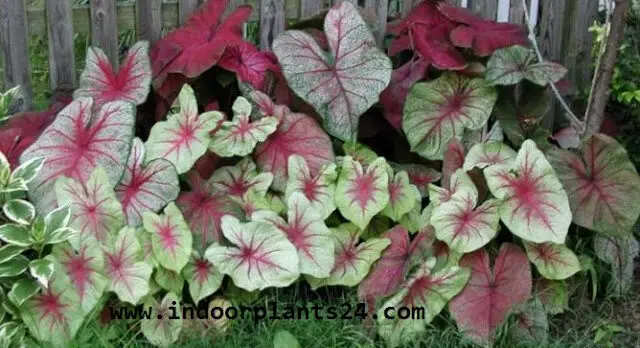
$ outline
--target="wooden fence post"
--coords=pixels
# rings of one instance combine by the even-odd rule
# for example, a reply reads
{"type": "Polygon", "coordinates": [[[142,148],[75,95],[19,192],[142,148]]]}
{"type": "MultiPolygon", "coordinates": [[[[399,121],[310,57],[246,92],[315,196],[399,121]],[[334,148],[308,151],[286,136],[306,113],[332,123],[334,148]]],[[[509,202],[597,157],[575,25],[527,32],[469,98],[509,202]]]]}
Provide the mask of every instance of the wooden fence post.
{"type": "MultiPolygon", "coordinates": [[[[541,0],[540,7],[540,11],[538,27],[538,35],[537,40],[543,57],[547,60],[559,62],[562,60],[562,44],[563,24],[566,0],[541,0]]],[[[550,110],[541,122],[546,128],[553,128],[557,105],[553,101],[550,110]]]]}
{"type": "Polygon", "coordinates": [[[137,35],[138,39],[145,40],[152,44],[161,38],[162,25],[161,18],[161,2],[156,0],[137,0],[136,5],[136,9],[137,35]]]}
{"type": "Polygon", "coordinates": [[[565,13],[564,35],[562,55],[564,59],[563,63],[569,69],[568,78],[579,90],[589,87],[591,82],[592,58],[591,60],[592,37],[592,33],[587,30],[594,22],[596,18],[598,9],[598,0],[572,0],[568,2],[565,13]]]}
{"type": "Polygon", "coordinates": [[[480,16],[485,19],[492,20],[496,20],[497,11],[498,7],[498,0],[472,0],[470,4],[469,8],[480,16]]]}
{"type": "Polygon", "coordinates": [[[199,4],[199,0],[179,0],[178,4],[179,6],[178,12],[179,14],[179,22],[181,25],[185,22],[186,22],[192,12],[196,10],[199,4]]]}
{"type": "Polygon", "coordinates": [[[4,60],[5,88],[11,88],[17,85],[21,85],[22,92],[24,99],[23,110],[29,110],[32,106],[33,93],[30,80],[29,71],[29,61],[27,41],[27,33],[25,5],[23,0],[2,0],[0,3],[0,41],[4,54],[4,60]]]}
{"type": "Polygon", "coordinates": [[[374,33],[378,47],[382,47],[386,31],[389,2],[388,0],[365,0],[365,8],[374,8],[378,20],[377,25],[377,31],[374,33]]]}
{"type": "Polygon", "coordinates": [[[320,14],[323,10],[324,5],[322,0],[301,0],[301,4],[300,15],[301,19],[306,19],[314,16],[320,14]]]}
{"type": "Polygon", "coordinates": [[[67,1],[51,0],[47,0],[46,5],[48,36],[49,58],[50,81],[52,91],[59,89],[72,89],[75,85],[75,61],[73,41],[72,10],[71,3],[67,1]]]}
{"type": "Polygon", "coordinates": [[[285,15],[284,0],[261,0],[260,25],[260,48],[263,50],[270,50],[272,42],[277,36],[279,34],[285,30],[285,15]]]}
{"type": "Polygon", "coordinates": [[[107,56],[116,70],[119,63],[118,33],[117,24],[116,0],[90,0],[91,23],[92,41],[92,46],[97,46],[104,50],[107,56]]]}

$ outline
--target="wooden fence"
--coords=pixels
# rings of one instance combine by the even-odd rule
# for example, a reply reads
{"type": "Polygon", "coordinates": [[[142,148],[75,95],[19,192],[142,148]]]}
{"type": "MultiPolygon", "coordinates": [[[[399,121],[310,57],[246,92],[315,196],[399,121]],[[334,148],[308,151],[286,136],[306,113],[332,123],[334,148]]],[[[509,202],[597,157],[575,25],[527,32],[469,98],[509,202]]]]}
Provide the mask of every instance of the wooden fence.
{"type": "MultiPolygon", "coordinates": [[[[72,7],[72,0],[45,0],[45,6],[41,9],[26,8],[26,0],[0,0],[0,46],[4,53],[4,87],[8,88],[19,84],[23,86],[26,108],[31,107],[31,91],[28,43],[28,35],[47,36],[49,44],[49,68],[51,89],[72,88],[76,83],[76,66],[73,43],[74,32],[90,32],[92,45],[101,47],[116,65],[118,53],[118,31],[135,28],[137,38],[154,42],[160,38],[164,29],[178,27],[203,0],[138,0],[122,3],[115,0],[90,0],[90,6],[72,7]]],[[[487,19],[524,24],[524,13],[522,1],[526,1],[544,55],[549,59],[564,63],[570,70],[570,79],[579,89],[587,86],[590,80],[592,39],[588,29],[593,23],[598,11],[598,0],[446,0],[456,5],[466,7],[487,19]]],[[[243,4],[251,4],[254,10],[251,20],[259,23],[260,47],[267,50],[273,38],[284,30],[287,21],[311,17],[329,8],[331,2],[346,1],[356,2],[377,14],[381,30],[386,27],[387,18],[407,14],[420,0],[230,0],[227,13],[243,4]]]]}

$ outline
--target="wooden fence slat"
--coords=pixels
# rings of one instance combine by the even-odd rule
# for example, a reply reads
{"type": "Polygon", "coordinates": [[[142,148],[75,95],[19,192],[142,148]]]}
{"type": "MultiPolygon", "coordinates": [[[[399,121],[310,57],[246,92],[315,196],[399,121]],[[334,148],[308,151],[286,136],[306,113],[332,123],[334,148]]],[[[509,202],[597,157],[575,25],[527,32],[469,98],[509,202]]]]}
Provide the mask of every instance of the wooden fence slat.
{"type": "Polygon", "coordinates": [[[92,45],[103,49],[114,67],[117,67],[119,63],[118,32],[117,23],[116,0],[90,0],[91,23],[92,45]]]}
{"type": "Polygon", "coordinates": [[[301,19],[306,19],[314,16],[320,14],[323,10],[324,5],[322,0],[301,0],[300,9],[300,15],[301,19]]]}
{"type": "Polygon", "coordinates": [[[538,25],[539,10],[540,4],[540,0],[531,0],[531,1],[529,9],[530,18],[531,22],[534,27],[538,25]]]}
{"type": "Polygon", "coordinates": [[[498,1],[497,12],[497,16],[496,20],[499,22],[507,22],[509,21],[510,11],[510,3],[513,2],[517,2],[521,0],[500,0],[498,1]]]}
{"type": "MultiPolygon", "coordinates": [[[[524,10],[522,4],[522,0],[511,0],[510,7],[509,22],[516,24],[520,24],[525,25],[525,17],[524,10]]],[[[527,6],[530,6],[530,0],[526,0],[527,6]]]]}
{"type": "Polygon", "coordinates": [[[136,31],[138,39],[149,41],[152,44],[161,38],[162,30],[162,25],[161,2],[156,0],[137,0],[136,5],[136,17],[137,27],[136,31]]]}
{"type": "Polygon", "coordinates": [[[277,36],[279,34],[285,30],[285,17],[284,0],[261,0],[260,35],[260,48],[263,50],[270,50],[272,42],[277,36]]]}
{"type": "MultiPolygon", "coordinates": [[[[560,61],[562,58],[562,43],[563,25],[566,2],[566,0],[543,0],[541,4],[538,28],[538,35],[537,40],[542,54],[545,59],[553,61],[560,61]]],[[[550,110],[545,116],[542,121],[543,125],[548,128],[553,128],[557,105],[553,101],[550,110]]]]}
{"type": "Polygon", "coordinates": [[[568,2],[566,12],[564,30],[563,48],[562,55],[564,59],[563,63],[569,70],[567,77],[579,90],[590,87],[592,73],[591,68],[592,61],[591,57],[592,39],[592,34],[588,30],[596,18],[598,6],[598,0],[573,0],[568,2]]]}
{"type": "Polygon", "coordinates": [[[68,89],[72,89],[75,85],[75,58],[74,53],[71,3],[67,1],[51,0],[47,0],[46,5],[48,29],[48,44],[49,52],[48,56],[50,75],[51,90],[55,90],[59,88],[68,89]]]}
{"type": "Polygon", "coordinates": [[[23,0],[2,0],[0,3],[0,44],[4,53],[4,62],[5,88],[11,88],[17,85],[21,85],[24,102],[22,109],[27,110],[31,109],[32,103],[33,93],[30,80],[29,69],[29,61],[27,41],[27,33],[25,5],[23,0]]]}
{"type": "Polygon", "coordinates": [[[376,32],[374,33],[376,40],[377,46],[382,47],[386,31],[389,2],[388,0],[365,0],[364,7],[368,9],[369,8],[375,9],[376,18],[378,19],[376,32]]]}
{"type": "Polygon", "coordinates": [[[247,2],[243,0],[230,0],[225,11],[224,17],[225,16],[226,17],[240,6],[245,4],[247,2]]]}
{"type": "Polygon", "coordinates": [[[199,4],[199,0],[179,0],[178,4],[179,8],[179,23],[182,24],[187,21],[187,20],[193,11],[195,11],[199,4]]]}
{"type": "Polygon", "coordinates": [[[470,9],[477,14],[482,17],[489,20],[495,20],[496,18],[498,6],[498,0],[472,0],[471,3],[470,9]]]}

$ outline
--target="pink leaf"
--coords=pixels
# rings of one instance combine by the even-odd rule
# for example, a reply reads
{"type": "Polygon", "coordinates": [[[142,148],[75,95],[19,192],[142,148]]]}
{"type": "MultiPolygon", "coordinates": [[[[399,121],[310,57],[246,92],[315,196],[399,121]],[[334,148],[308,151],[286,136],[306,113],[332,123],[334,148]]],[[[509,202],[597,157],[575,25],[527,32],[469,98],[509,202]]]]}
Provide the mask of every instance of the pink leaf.
{"type": "Polygon", "coordinates": [[[224,194],[239,199],[243,199],[243,196],[250,190],[254,190],[258,193],[265,194],[271,185],[273,178],[273,174],[266,172],[262,173],[258,173],[254,162],[248,156],[235,165],[222,167],[215,171],[209,181],[214,189],[220,194],[224,194]]]}
{"type": "Polygon", "coordinates": [[[401,131],[401,125],[404,102],[413,84],[424,78],[429,64],[425,59],[417,59],[408,62],[393,71],[389,85],[380,95],[380,102],[384,107],[384,115],[387,120],[396,130],[401,131]]]}
{"type": "Polygon", "coordinates": [[[195,303],[196,304],[219,289],[222,283],[224,276],[212,263],[205,258],[201,257],[197,252],[193,252],[189,262],[183,270],[183,273],[189,285],[190,294],[195,303]]]}
{"type": "Polygon", "coordinates": [[[273,190],[284,191],[288,176],[287,172],[288,158],[293,155],[299,155],[305,159],[312,175],[316,175],[322,166],[333,162],[335,158],[332,144],[329,137],[312,117],[299,113],[287,113],[282,118],[276,132],[270,135],[265,142],[258,144],[255,153],[256,163],[262,171],[270,172],[274,175],[273,190]]]}
{"type": "Polygon", "coordinates": [[[410,183],[416,186],[420,192],[423,197],[427,197],[427,189],[429,184],[441,180],[442,174],[436,170],[432,168],[423,165],[417,164],[402,164],[390,163],[394,170],[400,171],[401,170],[406,171],[409,177],[410,183]]]}
{"type": "Polygon", "coordinates": [[[463,145],[461,141],[454,138],[448,144],[443,156],[442,182],[442,187],[446,188],[450,187],[450,179],[453,173],[455,173],[458,169],[463,167],[465,159],[465,150],[463,145]]]}
{"type": "Polygon", "coordinates": [[[169,202],[177,198],[179,191],[179,185],[177,173],[174,166],[170,162],[163,159],[155,159],[143,165],[145,158],[145,151],[143,143],[139,138],[135,138],[125,171],[119,183],[115,188],[116,195],[122,204],[125,220],[129,226],[136,227],[140,225],[142,220],[142,213],[146,211],[157,212],[169,202]]]}
{"type": "Polygon", "coordinates": [[[146,99],[150,86],[152,76],[148,53],[149,44],[145,40],[132,45],[116,73],[109,59],[102,49],[95,47],[89,48],[87,53],[85,67],[80,78],[80,86],[74,93],[74,98],[85,97],[93,97],[96,106],[112,101],[119,100],[130,102],[137,105],[142,104],[146,99]]]}
{"type": "Polygon", "coordinates": [[[133,129],[135,111],[132,104],[120,101],[104,104],[96,114],[92,114],[91,110],[93,103],[90,98],[81,98],[76,100],[60,112],[53,123],[47,128],[34,144],[21,155],[21,163],[37,157],[45,157],[46,160],[40,173],[30,184],[29,194],[40,212],[55,208],[55,191],[53,187],[56,179],[61,176],[66,176],[81,182],[85,182],[95,167],[102,167],[106,171],[109,185],[115,185],[122,175],[129,152],[133,129]]]}
{"type": "Polygon", "coordinates": [[[31,145],[36,139],[36,137],[23,137],[22,134],[21,129],[17,128],[10,128],[6,129],[0,130],[0,153],[4,154],[12,168],[19,166],[19,158],[23,151],[31,145]]]}
{"type": "Polygon", "coordinates": [[[163,268],[177,272],[180,272],[184,266],[188,263],[192,248],[193,240],[191,232],[180,211],[173,202],[168,204],[164,210],[162,216],[148,211],[143,214],[143,225],[146,231],[151,234],[152,248],[155,258],[163,268]]]}
{"type": "Polygon", "coordinates": [[[325,220],[336,208],[334,200],[335,186],[335,180],[337,179],[336,166],[333,162],[321,167],[316,175],[312,175],[310,170],[304,158],[297,155],[291,155],[288,160],[288,180],[286,186],[285,197],[289,197],[296,192],[303,194],[304,197],[325,220]]]}
{"type": "Polygon", "coordinates": [[[249,82],[255,89],[261,89],[263,86],[267,70],[278,70],[276,57],[271,52],[260,52],[253,44],[243,41],[236,44],[228,46],[217,64],[221,67],[237,74],[239,80],[249,82]]]}
{"type": "Polygon", "coordinates": [[[506,243],[501,247],[492,271],[489,264],[489,255],[485,248],[464,256],[460,262],[460,267],[469,267],[471,271],[471,277],[464,290],[449,303],[449,308],[461,331],[474,341],[484,345],[491,344],[496,329],[503,323],[508,312],[515,305],[523,303],[531,297],[532,282],[529,262],[523,251],[517,245],[506,243]]]}

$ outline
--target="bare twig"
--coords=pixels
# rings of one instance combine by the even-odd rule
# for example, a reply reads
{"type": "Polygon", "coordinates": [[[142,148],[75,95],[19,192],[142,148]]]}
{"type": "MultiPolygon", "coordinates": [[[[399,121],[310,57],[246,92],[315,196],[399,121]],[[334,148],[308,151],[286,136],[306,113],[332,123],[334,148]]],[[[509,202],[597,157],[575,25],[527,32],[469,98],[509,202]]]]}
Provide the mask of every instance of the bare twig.
{"type": "MultiPolygon", "coordinates": [[[[564,109],[566,115],[569,119],[572,124],[572,126],[580,132],[584,131],[585,125],[573,112],[569,106],[560,93],[556,85],[552,81],[548,81],[553,91],[556,98],[564,109]]],[[[530,40],[539,62],[543,62],[545,61],[542,55],[536,40],[534,28],[535,28],[534,24],[530,21],[529,11],[527,7],[526,0],[521,1],[524,12],[525,18],[528,28],[529,33],[528,38],[530,40]]]]}

